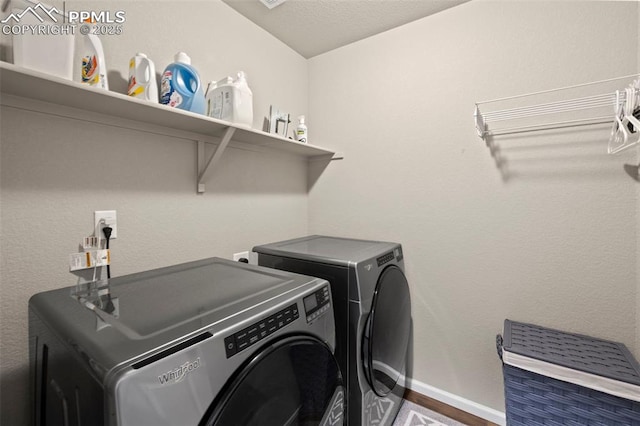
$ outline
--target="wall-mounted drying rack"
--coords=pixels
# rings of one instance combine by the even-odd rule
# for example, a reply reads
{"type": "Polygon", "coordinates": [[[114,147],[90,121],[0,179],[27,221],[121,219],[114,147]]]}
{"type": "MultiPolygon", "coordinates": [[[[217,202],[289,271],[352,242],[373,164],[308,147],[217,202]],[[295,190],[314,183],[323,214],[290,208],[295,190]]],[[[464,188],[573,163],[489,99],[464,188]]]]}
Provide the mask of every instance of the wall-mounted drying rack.
{"type": "Polygon", "coordinates": [[[477,102],[474,111],[475,124],[478,135],[483,139],[487,137],[536,131],[602,124],[612,124],[608,153],[613,154],[640,143],[640,73],[627,76],[526,94],[485,101],[477,102]],[[603,93],[606,87],[625,85],[624,80],[632,82],[625,88],[603,93]],[[531,104],[532,99],[545,99],[546,102],[531,104]],[[581,93],[582,97],[568,97],[572,92],[581,93]],[[596,94],[584,96],[584,92],[596,91],[596,94]],[[508,121],[511,125],[500,127],[508,121]],[[553,98],[558,100],[548,100],[553,98]]]}

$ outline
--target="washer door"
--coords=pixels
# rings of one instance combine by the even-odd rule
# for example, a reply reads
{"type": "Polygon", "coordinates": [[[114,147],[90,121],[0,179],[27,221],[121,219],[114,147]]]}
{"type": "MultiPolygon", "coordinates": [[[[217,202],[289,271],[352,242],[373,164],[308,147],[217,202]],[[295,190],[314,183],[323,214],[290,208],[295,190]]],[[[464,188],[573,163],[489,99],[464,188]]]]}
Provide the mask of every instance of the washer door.
{"type": "Polygon", "coordinates": [[[291,425],[342,425],[344,417],[344,392],[341,375],[336,361],[329,347],[323,342],[311,336],[292,336],[280,340],[262,348],[246,362],[230,380],[208,409],[200,425],[263,425],[268,426],[291,425]]]}
{"type": "Polygon", "coordinates": [[[403,273],[399,267],[393,265],[384,269],[378,280],[374,294],[371,311],[366,324],[362,343],[364,368],[367,379],[371,387],[378,396],[383,397],[390,393],[405,372],[407,351],[410,334],[411,312],[410,297],[408,283],[403,273]]]}

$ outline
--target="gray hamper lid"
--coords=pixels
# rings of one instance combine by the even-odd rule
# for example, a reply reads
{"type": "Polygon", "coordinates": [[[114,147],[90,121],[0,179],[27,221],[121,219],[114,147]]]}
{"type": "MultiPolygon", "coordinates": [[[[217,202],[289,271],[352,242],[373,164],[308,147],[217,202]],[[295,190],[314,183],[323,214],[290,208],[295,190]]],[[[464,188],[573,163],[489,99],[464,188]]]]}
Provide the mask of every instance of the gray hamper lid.
{"type": "Polygon", "coordinates": [[[504,325],[504,335],[503,350],[511,353],[580,371],[635,385],[640,386],[640,366],[624,344],[556,330],[530,324],[515,322],[506,319],[504,325]]]}

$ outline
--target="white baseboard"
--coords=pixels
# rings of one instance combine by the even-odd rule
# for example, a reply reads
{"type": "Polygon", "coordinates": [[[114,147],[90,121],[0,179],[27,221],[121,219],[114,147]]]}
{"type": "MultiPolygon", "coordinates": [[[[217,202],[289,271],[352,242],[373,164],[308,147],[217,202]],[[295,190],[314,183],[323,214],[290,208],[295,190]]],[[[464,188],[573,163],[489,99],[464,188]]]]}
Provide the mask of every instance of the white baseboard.
{"type": "Polygon", "coordinates": [[[407,378],[407,385],[406,387],[416,392],[476,416],[502,426],[506,426],[506,418],[505,413],[485,406],[459,396],[448,392],[423,383],[414,379],[407,378]]]}

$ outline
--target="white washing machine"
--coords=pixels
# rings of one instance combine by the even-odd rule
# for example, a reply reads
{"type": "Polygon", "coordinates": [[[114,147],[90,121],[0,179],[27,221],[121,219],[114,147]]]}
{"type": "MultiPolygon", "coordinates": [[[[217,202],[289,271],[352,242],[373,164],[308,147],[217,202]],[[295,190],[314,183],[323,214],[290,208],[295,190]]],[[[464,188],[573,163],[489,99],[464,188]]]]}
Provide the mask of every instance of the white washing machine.
{"type": "Polygon", "coordinates": [[[29,330],[34,423],[40,425],[171,425],[342,425],[344,397],[341,373],[334,357],[335,329],[332,297],[326,280],[213,258],[112,279],[103,286],[89,285],[79,288],[66,288],[36,294],[29,301],[29,330]]]}
{"type": "Polygon", "coordinates": [[[336,322],[336,356],[345,377],[347,392],[347,418],[350,425],[391,425],[399,410],[404,393],[409,356],[408,349],[412,330],[409,286],[405,276],[402,246],[396,243],[360,240],[322,236],[312,236],[258,246],[253,249],[258,255],[258,265],[300,273],[326,279],[331,284],[336,322]]]}

